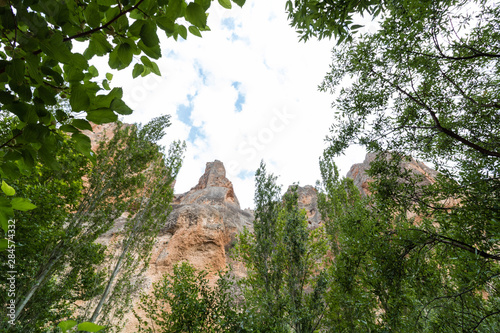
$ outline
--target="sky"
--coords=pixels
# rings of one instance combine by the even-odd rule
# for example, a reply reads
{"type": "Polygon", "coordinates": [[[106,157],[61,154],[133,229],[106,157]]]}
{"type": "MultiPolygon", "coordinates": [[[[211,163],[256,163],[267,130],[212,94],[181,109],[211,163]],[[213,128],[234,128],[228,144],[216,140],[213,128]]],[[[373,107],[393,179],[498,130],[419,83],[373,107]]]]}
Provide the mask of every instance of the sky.
{"type": "MultiPolygon", "coordinates": [[[[231,180],[242,208],[253,208],[254,175],[262,159],[266,164],[268,172],[278,176],[278,182],[285,190],[290,184],[313,185],[320,179],[318,160],[327,145],[325,140],[333,121],[334,110],[330,108],[335,96],[318,91],[318,86],[329,69],[331,49],[336,42],[327,40],[300,42],[297,34],[287,21],[284,1],[248,1],[242,8],[235,5],[229,10],[223,8],[214,0],[209,10],[208,25],[212,31],[202,32],[202,38],[191,35],[186,40],[161,37],[162,58],[157,61],[162,77],[151,74],[143,78],[132,79],[133,64],[126,69],[115,73],[110,86],[121,86],[124,91],[124,100],[135,112],[122,120],[129,123],[138,122],[146,123],[155,116],[171,114],[172,124],[161,144],[168,146],[173,140],[184,140],[187,145],[184,161],[175,186],[175,193],[183,193],[196,185],[208,162],[219,160],[225,164],[227,178],[231,180]]],[[[352,164],[363,162],[365,152],[360,148],[353,147],[336,161],[343,176],[352,164]]]]}

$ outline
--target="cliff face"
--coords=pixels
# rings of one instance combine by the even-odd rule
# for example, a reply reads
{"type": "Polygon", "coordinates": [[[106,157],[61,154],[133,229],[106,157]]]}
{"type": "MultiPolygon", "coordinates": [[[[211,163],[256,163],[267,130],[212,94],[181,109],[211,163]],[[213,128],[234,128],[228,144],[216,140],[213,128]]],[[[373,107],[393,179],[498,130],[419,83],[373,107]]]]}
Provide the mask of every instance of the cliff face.
{"type": "MultiPolygon", "coordinates": [[[[318,209],[317,191],[312,185],[307,185],[302,187],[297,185],[298,203],[299,209],[305,210],[310,230],[318,227],[321,223],[321,216],[318,209]]],[[[294,184],[288,188],[287,192],[291,191],[294,184]]]]}
{"type": "MultiPolygon", "coordinates": [[[[368,176],[367,171],[370,167],[370,163],[376,159],[376,155],[372,153],[368,153],[362,163],[354,164],[350,169],[346,176],[349,178],[353,179],[354,183],[359,189],[363,195],[370,195],[369,187],[369,183],[373,180],[368,176]]],[[[428,167],[424,164],[412,158],[409,162],[405,162],[401,164],[402,168],[412,171],[414,174],[423,176],[418,186],[425,186],[434,183],[438,172],[428,167]]]]}
{"type": "MultiPolygon", "coordinates": [[[[251,212],[241,210],[231,182],[226,178],[225,169],[221,161],[207,163],[205,172],[201,177],[197,185],[184,194],[176,195],[172,205],[173,209],[155,242],[149,268],[144,276],[145,282],[140,291],[147,293],[151,291],[152,284],[160,280],[164,274],[172,273],[174,263],[181,261],[189,261],[197,270],[205,270],[209,272],[209,279],[214,281],[216,272],[225,268],[229,259],[227,252],[234,242],[235,235],[246,227],[252,229],[253,216],[251,212]]],[[[136,332],[136,318],[130,313],[127,317],[129,323],[122,332],[136,332]]],[[[105,244],[110,240],[100,239],[105,244]]],[[[110,230],[103,238],[112,234],[110,230]]],[[[117,225],[121,222],[117,219],[117,225]]],[[[135,303],[133,307],[137,310],[135,303]]]]}
{"type": "Polygon", "coordinates": [[[252,228],[253,215],[246,211],[241,210],[231,182],[225,177],[225,170],[221,161],[207,163],[205,172],[201,177],[197,185],[184,194],[177,195],[173,203],[173,210],[169,216],[168,221],[162,229],[157,242],[151,265],[153,275],[162,274],[168,271],[178,261],[187,260],[199,269],[207,269],[213,272],[226,268],[226,250],[234,240],[235,235],[245,227],[252,228]]]}

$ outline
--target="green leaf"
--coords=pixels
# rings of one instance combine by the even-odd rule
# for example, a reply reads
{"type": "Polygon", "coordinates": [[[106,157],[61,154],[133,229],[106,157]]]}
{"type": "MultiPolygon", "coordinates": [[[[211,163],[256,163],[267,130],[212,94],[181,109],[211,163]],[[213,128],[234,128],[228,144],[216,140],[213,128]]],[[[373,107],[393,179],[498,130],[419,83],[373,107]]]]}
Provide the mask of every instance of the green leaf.
{"type": "Polygon", "coordinates": [[[59,31],[55,30],[57,32],[48,39],[41,39],[40,44],[41,48],[45,55],[56,60],[57,61],[65,64],[70,63],[72,59],[72,55],[66,45],[63,41],[63,37],[59,31]]]}
{"type": "Polygon", "coordinates": [[[159,45],[159,39],[156,33],[156,24],[155,24],[151,21],[147,21],[142,27],[140,32],[140,36],[143,43],[148,47],[153,47],[157,45],[159,45]]]}
{"type": "Polygon", "coordinates": [[[231,9],[232,7],[230,0],[218,0],[219,4],[223,7],[227,9],[231,9]]]}
{"type": "Polygon", "coordinates": [[[27,71],[30,77],[34,79],[38,84],[42,84],[43,83],[43,79],[40,73],[40,64],[39,59],[38,57],[33,55],[34,54],[28,54],[26,57],[27,71]]]}
{"type": "Polygon", "coordinates": [[[118,88],[114,87],[107,95],[96,95],[94,99],[92,101],[92,109],[110,108],[111,102],[112,102],[114,98],[122,98],[123,96],[123,92],[122,88],[118,88]]]}
{"type": "Polygon", "coordinates": [[[154,45],[156,46],[150,47],[147,46],[141,41],[138,42],[138,47],[148,56],[155,59],[159,59],[161,56],[161,49],[159,45],[154,45]]]}
{"type": "Polygon", "coordinates": [[[141,30],[146,21],[144,20],[137,20],[129,27],[128,31],[128,35],[130,36],[139,37],[141,33],[141,30]]]}
{"type": "Polygon", "coordinates": [[[187,39],[187,31],[186,27],[182,25],[178,25],[177,28],[177,30],[179,34],[183,39],[187,39]]]}
{"type": "Polygon", "coordinates": [[[87,130],[92,131],[92,128],[89,122],[83,119],[73,119],[72,121],[72,125],[81,130],[87,130]]]}
{"type": "Polygon", "coordinates": [[[134,67],[132,74],[133,78],[135,78],[143,73],[144,69],[144,66],[141,64],[135,64],[134,67]]]}
{"type": "Polygon", "coordinates": [[[8,198],[2,197],[0,197],[0,221],[2,228],[5,232],[7,232],[8,226],[8,221],[10,217],[13,217],[14,213],[12,207],[11,202],[8,198]]]}
{"type": "Polygon", "coordinates": [[[119,57],[118,56],[118,48],[114,48],[111,52],[109,56],[109,59],[108,63],[111,69],[122,69],[122,63],[119,57]]]}
{"type": "Polygon", "coordinates": [[[113,77],[113,74],[111,73],[106,73],[106,76],[107,80],[111,81],[113,77]]]}
{"type": "Polygon", "coordinates": [[[61,166],[60,165],[54,157],[55,153],[52,146],[43,145],[38,151],[38,155],[41,160],[45,164],[50,168],[54,170],[60,170],[61,166]]]}
{"type": "Polygon", "coordinates": [[[117,112],[118,113],[124,115],[130,115],[133,111],[132,109],[127,106],[123,100],[119,98],[114,98],[110,106],[112,110],[117,112]]]}
{"type": "Polygon", "coordinates": [[[15,189],[9,185],[3,180],[2,179],[2,183],[1,188],[4,193],[8,196],[12,196],[15,195],[15,189]]]}
{"type": "Polygon", "coordinates": [[[191,23],[195,26],[199,28],[203,28],[206,26],[207,18],[206,14],[202,7],[199,4],[191,2],[187,7],[186,10],[186,15],[185,17],[187,21],[191,23]]]}
{"type": "Polygon", "coordinates": [[[62,122],[63,122],[68,119],[68,115],[62,110],[57,108],[55,118],[56,116],[57,121],[62,122]]]}
{"type": "Polygon", "coordinates": [[[17,102],[17,101],[13,103],[8,105],[5,105],[4,108],[10,111],[19,117],[19,118],[22,122],[29,123],[34,123],[38,122],[38,117],[34,108],[33,105],[22,102],[17,102]]]}
{"type": "Polygon", "coordinates": [[[30,200],[26,198],[24,198],[16,197],[12,199],[11,204],[13,209],[23,211],[27,211],[35,209],[37,206],[33,204],[32,204],[30,200]]]}
{"type": "Polygon", "coordinates": [[[200,33],[199,29],[194,26],[190,26],[188,29],[190,33],[196,36],[201,37],[202,37],[201,33],[200,33]]]}
{"type": "Polygon", "coordinates": [[[175,22],[170,19],[166,17],[162,16],[156,18],[156,22],[159,28],[163,30],[168,34],[171,34],[175,32],[175,22]]]}
{"type": "Polygon", "coordinates": [[[90,73],[92,77],[96,77],[99,76],[99,73],[97,69],[94,65],[90,66],[89,65],[88,71],[89,75],[90,73]]]}
{"type": "Polygon", "coordinates": [[[108,42],[106,36],[102,33],[93,33],[90,39],[89,45],[84,54],[85,58],[88,59],[92,58],[94,54],[95,55],[102,56],[112,51],[113,49],[112,45],[108,42]]]}
{"type": "Polygon", "coordinates": [[[194,2],[202,6],[202,8],[206,11],[210,8],[211,4],[211,0],[195,0],[194,2]]]}
{"type": "Polygon", "coordinates": [[[122,64],[122,68],[124,68],[128,66],[131,62],[133,57],[133,51],[131,46],[127,43],[123,43],[118,46],[118,57],[120,60],[122,64]]]}
{"type": "Polygon", "coordinates": [[[116,0],[97,0],[97,2],[99,5],[106,6],[111,6],[116,4],[116,0]]]}
{"type": "Polygon", "coordinates": [[[64,333],[66,332],[77,325],[77,322],[73,320],[65,320],[67,321],[63,321],[58,324],[57,327],[61,328],[61,329],[63,332],[64,333]]]}
{"type": "Polygon", "coordinates": [[[169,1],[165,16],[173,22],[182,15],[183,7],[186,3],[182,0],[169,0],[169,1]]]}
{"type": "MultiPolygon", "coordinates": [[[[7,233],[8,229],[8,215],[4,210],[3,212],[1,205],[0,208],[0,226],[5,233],[7,233]]],[[[9,209],[12,210],[12,208],[9,209]]]]}
{"type": "Polygon", "coordinates": [[[105,326],[96,325],[96,324],[88,322],[83,322],[85,323],[78,324],[78,331],[99,332],[97,331],[99,331],[105,328],[105,326]]]}
{"type": "Polygon", "coordinates": [[[10,82],[9,85],[12,90],[18,94],[21,100],[29,102],[32,98],[32,93],[31,88],[29,85],[25,84],[13,84],[13,82],[10,82]]]}
{"type": "Polygon", "coordinates": [[[62,125],[59,129],[65,132],[74,133],[79,133],[79,130],[73,126],[68,124],[64,124],[66,125],[62,125]]]}
{"type": "Polygon", "coordinates": [[[86,156],[89,157],[91,156],[91,141],[89,137],[79,132],[80,133],[75,133],[71,136],[75,144],[76,149],[86,156]]]}
{"type": "Polygon", "coordinates": [[[245,4],[246,0],[232,0],[233,2],[237,4],[237,5],[241,7],[245,4]]]}
{"type": "Polygon", "coordinates": [[[71,89],[70,104],[74,112],[82,111],[86,111],[90,105],[90,99],[83,85],[73,85],[71,89]]]}
{"type": "Polygon", "coordinates": [[[161,76],[160,70],[159,69],[156,63],[153,62],[148,58],[144,56],[140,58],[142,59],[141,60],[145,66],[151,70],[151,72],[155,73],[156,75],[161,76]]]}
{"type": "Polygon", "coordinates": [[[87,115],[86,119],[97,124],[102,124],[107,123],[114,122],[118,120],[118,116],[110,109],[104,108],[100,109],[94,110],[88,112],[87,115]]]}
{"type": "Polygon", "coordinates": [[[38,86],[35,94],[44,101],[46,105],[56,105],[57,103],[56,95],[56,91],[53,89],[48,88],[44,86],[38,86]]]}
{"type": "Polygon", "coordinates": [[[2,251],[8,248],[8,243],[9,243],[7,239],[0,239],[0,251],[2,251]]]}
{"type": "Polygon", "coordinates": [[[24,81],[25,68],[25,64],[24,60],[20,59],[13,59],[11,63],[5,68],[5,71],[14,82],[15,84],[19,84],[24,81]]]}
{"type": "Polygon", "coordinates": [[[84,12],[84,15],[88,25],[93,28],[100,26],[101,18],[99,9],[99,5],[94,1],[91,1],[87,7],[84,12]]]}

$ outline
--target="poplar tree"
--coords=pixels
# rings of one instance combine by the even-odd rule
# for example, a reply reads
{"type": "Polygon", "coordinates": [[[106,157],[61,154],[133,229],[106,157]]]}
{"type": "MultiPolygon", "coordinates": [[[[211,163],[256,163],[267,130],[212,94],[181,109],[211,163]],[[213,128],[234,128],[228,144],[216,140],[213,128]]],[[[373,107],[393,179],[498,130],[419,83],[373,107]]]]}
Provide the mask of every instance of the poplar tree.
{"type": "Polygon", "coordinates": [[[298,197],[296,185],[281,198],[280,187],[276,185],[276,177],[267,174],[265,166],[262,162],[256,173],[255,212],[254,229],[253,234],[247,230],[240,234],[236,253],[247,269],[248,277],[240,281],[245,299],[244,307],[247,317],[246,327],[250,331],[287,332],[313,332],[322,327],[322,319],[327,307],[324,298],[327,282],[327,276],[324,269],[326,265],[326,243],[322,227],[313,231],[309,230],[305,211],[298,208],[298,197]]]}

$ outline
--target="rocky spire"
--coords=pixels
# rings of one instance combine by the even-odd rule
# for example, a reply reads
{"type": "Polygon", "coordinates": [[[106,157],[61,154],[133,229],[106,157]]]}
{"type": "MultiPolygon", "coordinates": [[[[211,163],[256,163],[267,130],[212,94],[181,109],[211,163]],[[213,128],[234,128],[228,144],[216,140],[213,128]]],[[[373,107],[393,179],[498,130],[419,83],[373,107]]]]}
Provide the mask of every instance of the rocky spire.
{"type": "Polygon", "coordinates": [[[228,204],[240,209],[240,205],[233,188],[232,182],[226,178],[226,172],[223,163],[217,159],[213,162],[207,162],[205,172],[200,178],[197,185],[192,188],[187,193],[177,196],[175,202],[177,204],[201,203],[206,204],[228,204]]]}

